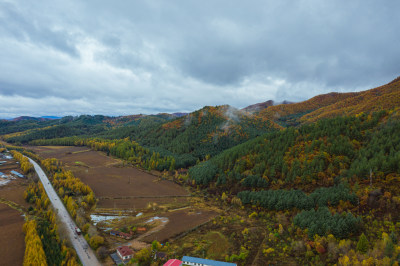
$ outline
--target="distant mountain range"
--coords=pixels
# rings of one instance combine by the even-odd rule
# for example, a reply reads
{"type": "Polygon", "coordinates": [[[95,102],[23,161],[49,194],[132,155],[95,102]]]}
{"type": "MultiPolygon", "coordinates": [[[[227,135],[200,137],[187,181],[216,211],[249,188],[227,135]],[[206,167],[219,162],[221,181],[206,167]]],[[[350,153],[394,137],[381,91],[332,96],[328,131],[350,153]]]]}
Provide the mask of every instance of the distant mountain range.
{"type": "Polygon", "coordinates": [[[3,120],[14,121],[21,121],[26,120],[39,121],[43,121],[52,120],[61,119],[61,117],[53,116],[45,116],[37,117],[25,116],[22,116],[18,117],[9,119],[5,119],[3,120]]]}

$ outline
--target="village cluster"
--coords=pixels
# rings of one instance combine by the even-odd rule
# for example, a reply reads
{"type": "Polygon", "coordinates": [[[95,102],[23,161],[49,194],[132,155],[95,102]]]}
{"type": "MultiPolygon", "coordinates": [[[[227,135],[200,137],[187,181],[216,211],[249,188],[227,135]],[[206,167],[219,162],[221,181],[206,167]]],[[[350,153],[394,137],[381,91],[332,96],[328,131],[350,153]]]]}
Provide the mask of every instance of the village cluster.
{"type": "Polygon", "coordinates": [[[0,165],[1,169],[0,174],[0,186],[5,185],[14,180],[17,178],[21,178],[25,179],[27,177],[22,174],[14,170],[9,170],[7,166],[10,160],[14,159],[13,158],[10,154],[6,153],[2,153],[1,155],[0,153],[0,165]]]}
{"type": "MultiPolygon", "coordinates": [[[[163,252],[155,252],[152,259],[165,262],[163,265],[166,266],[181,266],[185,265],[196,266],[237,266],[237,264],[233,263],[224,262],[207,259],[200,258],[187,256],[183,256],[181,260],[177,259],[167,259],[167,254],[163,252]]],[[[121,246],[117,248],[117,252],[112,255],[114,262],[118,265],[122,263],[124,264],[130,261],[133,257],[135,253],[130,247],[126,246],[121,246]]]]}
{"type": "MultiPolygon", "coordinates": [[[[153,257],[154,260],[164,262],[163,266],[180,266],[184,265],[199,266],[235,266],[238,264],[218,261],[200,258],[187,256],[183,256],[181,260],[177,259],[168,259],[167,253],[161,252],[154,252],[153,257]]],[[[124,264],[128,263],[135,255],[135,251],[128,246],[118,246],[115,253],[111,254],[111,257],[117,265],[124,264]]],[[[135,234],[132,232],[126,233],[119,231],[115,230],[111,230],[110,235],[121,238],[127,240],[131,240],[135,234]]],[[[143,227],[138,227],[135,231],[142,233],[146,232],[147,228],[143,227]]]]}

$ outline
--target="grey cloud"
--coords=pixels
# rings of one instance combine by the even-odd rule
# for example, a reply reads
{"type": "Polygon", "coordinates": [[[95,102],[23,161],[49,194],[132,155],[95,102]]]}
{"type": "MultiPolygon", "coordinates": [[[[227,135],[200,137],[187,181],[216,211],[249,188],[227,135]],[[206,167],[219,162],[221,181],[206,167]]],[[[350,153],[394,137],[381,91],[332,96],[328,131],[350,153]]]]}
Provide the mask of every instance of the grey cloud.
{"type": "MultiPolygon", "coordinates": [[[[321,93],[367,89],[380,85],[399,75],[400,56],[398,31],[400,24],[397,12],[400,8],[400,2],[394,0],[381,2],[371,0],[361,1],[255,1],[119,1],[93,0],[60,2],[2,1],[0,6],[0,96],[10,100],[24,97],[25,105],[35,109],[42,98],[51,97],[60,104],[62,100],[74,102],[68,107],[48,109],[49,112],[114,114],[190,111],[206,105],[228,104],[239,107],[268,100],[303,100],[321,93]]],[[[19,111],[10,105],[0,108],[0,113],[15,112],[19,111]]]]}
{"type": "Polygon", "coordinates": [[[49,27],[50,25],[38,24],[35,19],[30,19],[24,14],[14,5],[5,1],[4,3],[0,3],[0,24],[7,26],[2,28],[8,34],[23,42],[32,42],[56,49],[72,56],[78,56],[77,52],[73,43],[73,36],[69,33],[63,30],[51,29],[49,27]]]}

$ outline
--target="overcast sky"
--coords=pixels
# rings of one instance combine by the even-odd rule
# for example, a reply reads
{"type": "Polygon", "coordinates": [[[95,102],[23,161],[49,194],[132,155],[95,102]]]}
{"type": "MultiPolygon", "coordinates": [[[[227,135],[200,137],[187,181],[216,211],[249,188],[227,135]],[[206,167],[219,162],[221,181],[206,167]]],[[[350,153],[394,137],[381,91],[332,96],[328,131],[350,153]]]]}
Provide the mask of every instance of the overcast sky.
{"type": "Polygon", "coordinates": [[[121,115],[145,113],[192,111],[207,105],[228,104],[239,108],[271,99],[277,101],[287,100],[300,101],[322,93],[366,90],[386,83],[400,75],[400,1],[338,1],[284,1],[280,0],[270,1],[191,1],[187,0],[173,1],[132,1],[86,0],[16,1],[0,0],[0,117],[55,115],[59,116],[85,114],[121,115]]]}

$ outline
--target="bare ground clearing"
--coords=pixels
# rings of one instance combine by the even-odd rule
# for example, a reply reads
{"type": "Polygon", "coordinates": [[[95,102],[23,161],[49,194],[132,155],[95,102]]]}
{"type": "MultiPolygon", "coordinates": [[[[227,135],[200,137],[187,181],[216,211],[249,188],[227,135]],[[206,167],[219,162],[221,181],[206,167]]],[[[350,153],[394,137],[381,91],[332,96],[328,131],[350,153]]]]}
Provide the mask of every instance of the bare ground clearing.
{"type": "Polygon", "coordinates": [[[213,211],[201,209],[186,209],[177,211],[164,213],[159,215],[161,217],[165,217],[169,219],[168,223],[166,223],[164,227],[154,233],[140,239],[143,241],[150,243],[154,240],[164,242],[174,237],[206,222],[210,220],[215,217],[217,213],[213,211]]]}

